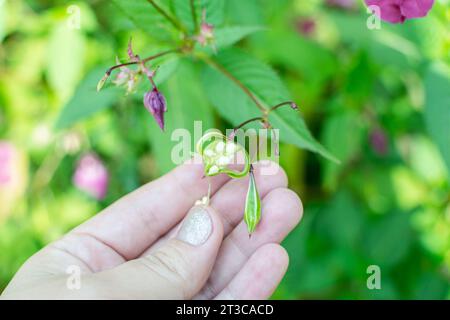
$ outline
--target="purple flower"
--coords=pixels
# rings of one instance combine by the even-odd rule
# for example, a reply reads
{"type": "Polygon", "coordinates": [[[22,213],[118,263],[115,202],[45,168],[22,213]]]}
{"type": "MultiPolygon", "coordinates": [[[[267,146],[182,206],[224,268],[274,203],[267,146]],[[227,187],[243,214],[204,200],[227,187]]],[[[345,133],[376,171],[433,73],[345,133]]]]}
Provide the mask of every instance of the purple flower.
{"type": "Polygon", "coordinates": [[[407,19],[418,18],[426,16],[431,9],[434,3],[434,0],[365,0],[366,6],[378,6],[379,10],[380,18],[385,21],[393,23],[403,23],[407,19]]]}
{"type": "Polygon", "coordinates": [[[105,166],[101,160],[93,153],[90,153],[83,156],[78,163],[73,178],[73,182],[76,187],[81,190],[87,193],[93,197],[99,200],[103,199],[105,197],[108,187],[109,175],[107,170],[105,166]]]}
{"type": "Polygon", "coordinates": [[[370,133],[370,137],[369,137],[372,148],[376,154],[380,155],[381,156],[386,155],[388,151],[388,140],[386,135],[384,131],[380,128],[376,128],[370,133]]]}
{"type": "Polygon", "coordinates": [[[166,101],[164,97],[158,90],[155,86],[151,91],[147,92],[144,96],[144,105],[147,109],[153,116],[161,129],[164,130],[164,112],[167,112],[167,108],[166,101]]]}

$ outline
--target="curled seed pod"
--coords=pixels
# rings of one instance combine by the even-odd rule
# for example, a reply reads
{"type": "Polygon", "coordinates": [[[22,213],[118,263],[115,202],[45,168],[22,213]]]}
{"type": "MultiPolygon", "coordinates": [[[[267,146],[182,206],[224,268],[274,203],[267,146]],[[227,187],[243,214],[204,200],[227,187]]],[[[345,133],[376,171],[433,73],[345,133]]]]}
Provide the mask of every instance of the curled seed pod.
{"type": "Polygon", "coordinates": [[[246,224],[249,234],[249,238],[255,230],[260,220],[261,216],[261,203],[254,176],[253,172],[253,168],[254,167],[250,166],[249,177],[249,185],[246,199],[244,215],[244,220],[246,224]]]}
{"type": "Polygon", "coordinates": [[[246,151],[242,146],[228,139],[219,131],[210,131],[201,137],[197,143],[196,148],[197,152],[202,156],[204,166],[205,176],[213,176],[224,173],[233,178],[240,178],[246,176],[250,168],[250,160],[246,151]],[[240,172],[229,168],[228,165],[232,163],[234,157],[238,152],[242,152],[244,156],[244,167],[240,172]]]}

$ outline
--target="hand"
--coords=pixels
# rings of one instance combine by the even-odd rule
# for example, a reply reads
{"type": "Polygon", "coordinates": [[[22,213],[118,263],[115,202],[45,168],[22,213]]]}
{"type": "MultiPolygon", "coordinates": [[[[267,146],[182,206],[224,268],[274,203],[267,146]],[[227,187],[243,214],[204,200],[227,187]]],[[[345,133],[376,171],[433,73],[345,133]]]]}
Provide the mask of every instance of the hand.
{"type": "Polygon", "coordinates": [[[23,265],[3,293],[2,298],[7,299],[217,299],[267,299],[281,280],[288,266],[288,254],[278,243],[299,223],[302,212],[302,206],[298,196],[287,188],[287,178],[281,167],[276,174],[262,176],[260,164],[255,165],[255,176],[262,202],[262,218],[254,234],[249,238],[245,224],[242,219],[248,182],[248,178],[232,180],[223,174],[212,178],[212,194],[210,205],[190,207],[208,191],[208,180],[203,178],[202,165],[184,164],[162,177],[129,194],[70,232],[61,239],[50,244],[34,255],[23,265]],[[70,275],[66,272],[72,266],[81,271],[79,288],[68,285],[70,275]]]}

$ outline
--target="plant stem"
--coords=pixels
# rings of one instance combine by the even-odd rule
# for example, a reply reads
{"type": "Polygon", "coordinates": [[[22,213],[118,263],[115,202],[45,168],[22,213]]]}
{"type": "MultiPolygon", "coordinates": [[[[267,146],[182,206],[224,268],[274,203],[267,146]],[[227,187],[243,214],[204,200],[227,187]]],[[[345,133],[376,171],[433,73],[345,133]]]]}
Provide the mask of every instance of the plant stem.
{"type": "Polygon", "coordinates": [[[196,32],[198,29],[198,25],[197,16],[194,3],[195,0],[190,0],[190,4],[192,16],[193,21],[195,29],[196,32]]]}
{"type": "Polygon", "coordinates": [[[236,78],[227,70],[222,66],[213,60],[208,57],[202,57],[204,56],[200,57],[207,63],[209,64],[221,72],[227,77],[231,80],[242,89],[247,96],[252,100],[261,112],[265,115],[267,114],[268,110],[264,107],[262,105],[258,100],[254,94],[241,82],[236,78]]]}
{"type": "Polygon", "coordinates": [[[270,108],[269,112],[273,111],[285,105],[289,105],[292,107],[290,108],[296,109],[298,108],[294,102],[292,101],[285,101],[287,102],[283,102],[276,105],[270,108]]]}
{"type": "Polygon", "coordinates": [[[265,121],[265,118],[263,117],[254,117],[256,118],[252,118],[245,121],[233,129],[234,132],[246,125],[252,122],[257,121],[263,121],[261,122],[265,121]]]}
{"type": "Polygon", "coordinates": [[[180,52],[182,50],[180,49],[172,49],[170,50],[164,51],[157,54],[153,55],[141,60],[128,62],[126,63],[119,64],[111,67],[106,71],[106,74],[109,76],[114,69],[120,68],[124,66],[138,64],[144,64],[147,62],[162,56],[172,53],[180,52]]]}
{"type": "Polygon", "coordinates": [[[154,0],[146,0],[163,16],[177,29],[184,33],[186,33],[186,31],[184,27],[174,18],[168,14],[165,10],[155,3],[154,0]]]}

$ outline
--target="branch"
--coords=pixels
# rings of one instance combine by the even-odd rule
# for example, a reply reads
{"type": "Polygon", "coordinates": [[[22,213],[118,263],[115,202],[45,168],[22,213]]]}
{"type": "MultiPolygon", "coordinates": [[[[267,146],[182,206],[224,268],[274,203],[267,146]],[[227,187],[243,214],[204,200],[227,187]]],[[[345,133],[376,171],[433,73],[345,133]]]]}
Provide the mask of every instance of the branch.
{"type": "Polygon", "coordinates": [[[172,53],[180,52],[182,50],[180,49],[169,49],[171,50],[164,51],[154,55],[148,57],[141,60],[124,63],[110,67],[106,72],[106,75],[109,76],[114,69],[121,68],[121,67],[130,65],[139,64],[143,63],[144,64],[147,62],[165,55],[172,53]]]}

